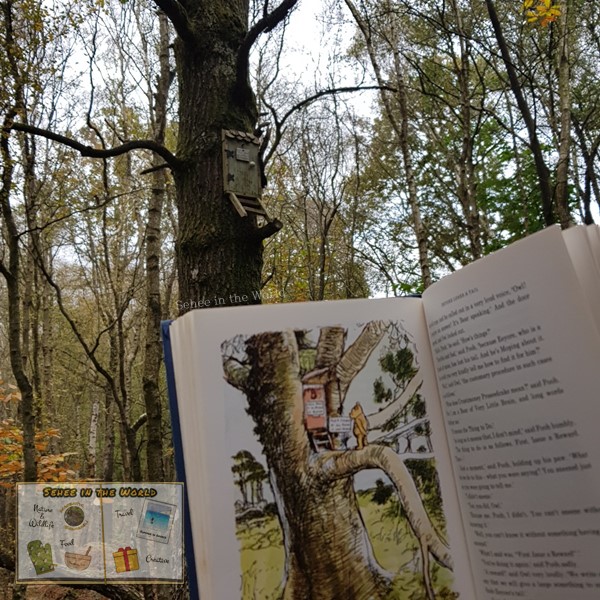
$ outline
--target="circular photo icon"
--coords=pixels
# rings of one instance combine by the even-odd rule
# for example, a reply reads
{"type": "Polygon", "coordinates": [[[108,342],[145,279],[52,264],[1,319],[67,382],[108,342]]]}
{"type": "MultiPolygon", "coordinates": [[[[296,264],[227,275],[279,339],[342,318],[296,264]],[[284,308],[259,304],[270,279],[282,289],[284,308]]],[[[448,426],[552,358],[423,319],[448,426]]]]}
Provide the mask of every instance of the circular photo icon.
{"type": "Polygon", "coordinates": [[[77,527],[83,524],[85,518],[85,514],[82,508],[78,506],[70,506],[65,510],[64,515],[64,519],[67,525],[71,527],[77,527]]]}

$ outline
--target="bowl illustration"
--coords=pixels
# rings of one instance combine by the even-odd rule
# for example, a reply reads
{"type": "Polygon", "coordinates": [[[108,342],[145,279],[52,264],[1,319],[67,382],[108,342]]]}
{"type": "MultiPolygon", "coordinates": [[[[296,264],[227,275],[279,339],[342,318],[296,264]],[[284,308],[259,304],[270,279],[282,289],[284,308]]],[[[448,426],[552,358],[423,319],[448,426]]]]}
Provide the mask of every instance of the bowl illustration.
{"type": "Polygon", "coordinates": [[[90,564],[92,557],[89,553],[91,549],[91,545],[87,550],[85,554],[81,554],[72,552],[65,552],[65,564],[71,569],[82,571],[88,568],[90,564]]]}

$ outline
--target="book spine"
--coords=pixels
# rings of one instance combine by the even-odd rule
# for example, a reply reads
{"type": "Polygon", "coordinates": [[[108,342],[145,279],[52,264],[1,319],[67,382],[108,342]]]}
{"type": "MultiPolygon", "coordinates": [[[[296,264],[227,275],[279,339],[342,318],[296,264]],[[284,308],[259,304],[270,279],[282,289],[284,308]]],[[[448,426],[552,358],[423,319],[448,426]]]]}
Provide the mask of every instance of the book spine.
{"type": "Polygon", "coordinates": [[[169,404],[172,428],[172,434],[176,472],[179,480],[184,482],[183,490],[184,500],[184,536],[185,556],[187,567],[187,576],[190,600],[199,600],[199,590],[196,570],[189,504],[187,491],[185,467],[181,431],[172,355],[172,351],[169,327],[172,321],[161,321],[161,327],[169,404]]]}

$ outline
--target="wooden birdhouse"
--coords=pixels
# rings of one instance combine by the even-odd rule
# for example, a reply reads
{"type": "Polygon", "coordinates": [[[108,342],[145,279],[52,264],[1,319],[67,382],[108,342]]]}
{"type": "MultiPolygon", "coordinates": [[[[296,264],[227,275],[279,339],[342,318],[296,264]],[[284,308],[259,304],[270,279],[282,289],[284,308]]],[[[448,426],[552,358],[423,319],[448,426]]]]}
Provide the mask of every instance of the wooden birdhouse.
{"type": "Polygon", "coordinates": [[[260,144],[260,139],[249,133],[231,130],[222,130],[223,181],[224,191],[241,217],[247,217],[249,213],[263,217],[266,221],[272,222],[260,200],[262,188],[261,183],[261,170],[259,158],[260,144]]]}
{"type": "Polygon", "coordinates": [[[308,433],[311,444],[314,450],[318,452],[322,450],[333,448],[333,442],[328,430],[328,421],[325,385],[329,378],[329,368],[323,368],[314,370],[306,374],[302,380],[304,419],[305,428],[308,433]]]}
{"type": "Polygon", "coordinates": [[[325,392],[325,387],[321,384],[303,384],[304,420],[305,426],[308,431],[327,428],[327,418],[325,392]]]}

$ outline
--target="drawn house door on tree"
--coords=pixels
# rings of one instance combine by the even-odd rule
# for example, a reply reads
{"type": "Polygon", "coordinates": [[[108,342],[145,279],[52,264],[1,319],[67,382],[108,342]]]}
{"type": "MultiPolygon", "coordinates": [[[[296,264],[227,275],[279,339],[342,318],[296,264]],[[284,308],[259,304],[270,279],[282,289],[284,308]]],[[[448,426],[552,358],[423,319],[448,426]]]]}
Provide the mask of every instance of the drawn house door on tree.
{"type": "Polygon", "coordinates": [[[326,449],[331,449],[333,445],[331,437],[328,431],[328,421],[325,386],[329,376],[329,368],[324,368],[311,371],[305,375],[302,379],[304,418],[304,424],[313,448],[317,452],[326,449]]]}

